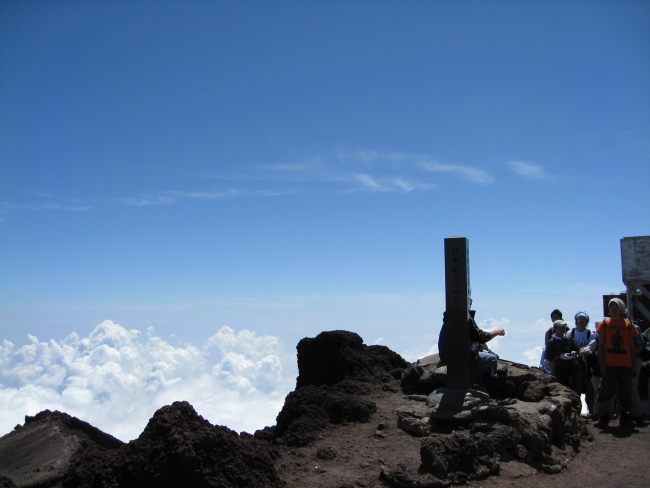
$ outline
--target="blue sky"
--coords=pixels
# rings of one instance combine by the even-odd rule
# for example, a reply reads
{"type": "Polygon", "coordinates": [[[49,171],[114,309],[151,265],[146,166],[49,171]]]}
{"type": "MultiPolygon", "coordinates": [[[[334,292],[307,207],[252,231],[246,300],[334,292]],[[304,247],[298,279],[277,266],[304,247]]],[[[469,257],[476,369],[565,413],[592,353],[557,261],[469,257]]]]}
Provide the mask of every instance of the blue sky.
{"type": "Polygon", "coordinates": [[[619,241],[625,236],[649,235],[647,195],[650,173],[650,3],[626,1],[524,2],[0,2],[0,338],[16,346],[6,350],[5,399],[30,384],[8,381],[20,346],[62,342],[73,333],[88,339],[106,319],[128,330],[143,331],[184,352],[190,344],[203,347],[223,327],[281,343],[284,376],[293,380],[296,341],[324,330],[345,329],[358,332],[368,344],[383,343],[411,360],[433,351],[444,309],[443,238],[458,234],[469,238],[473,295],[478,319],[485,327],[504,326],[508,332],[495,346],[503,358],[535,364],[550,311],[558,306],[569,319],[581,309],[600,319],[602,294],[622,291],[619,241]]]}

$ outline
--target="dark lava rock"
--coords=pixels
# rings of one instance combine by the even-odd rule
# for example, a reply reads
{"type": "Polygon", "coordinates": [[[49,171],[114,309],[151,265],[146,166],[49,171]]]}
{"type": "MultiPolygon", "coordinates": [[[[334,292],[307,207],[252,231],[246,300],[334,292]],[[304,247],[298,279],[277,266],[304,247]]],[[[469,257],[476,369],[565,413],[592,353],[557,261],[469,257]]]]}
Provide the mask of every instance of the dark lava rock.
{"type": "Polygon", "coordinates": [[[441,480],[429,473],[420,473],[417,477],[407,472],[404,468],[399,466],[394,468],[386,466],[381,466],[379,479],[386,485],[393,488],[445,488],[452,484],[450,480],[441,480]]]}
{"type": "Polygon", "coordinates": [[[26,416],[24,426],[20,426],[0,439],[0,486],[37,486],[43,488],[55,486],[62,480],[72,458],[78,452],[92,450],[101,451],[114,450],[123,445],[121,441],[89,424],[79,419],[58,411],[45,410],[34,416],[26,416]]]}
{"type": "Polygon", "coordinates": [[[163,407],[156,412],[139,438],[129,443],[114,453],[103,456],[93,452],[79,455],[67,471],[63,484],[64,488],[102,488],[106,487],[135,488],[169,488],[183,486],[219,488],[250,487],[284,487],[284,482],[278,477],[273,464],[274,451],[269,444],[248,435],[239,435],[226,427],[214,426],[195,412],[188,402],[176,402],[169,406],[163,407]]]}
{"type": "Polygon", "coordinates": [[[125,444],[111,435],[106,433],[86,422],[62,412],[56,411],[45,410],[33,416],[25,416],[25,427],[35,424],[47,422],[54,422],[66,427],[68,429],[81,432],[87,436],[89,440],[101,447],[108,449],[116,449],[125,444]]]}
{"type": "Polygon", "coordinates": [[[432,474],[438,478],[447,478],[455,484],[463,484],[470,480],[484,478],[499,470],[498,458],[495,458],[491,449],[482,449],[476,439],[454,433],[447,436],[441,436],[429,437],[422,440],[420,451],[423,471],[432,474]]]}
{"type": "Polygon", "coordinates": [[[356,333],[341,330],[337,331],[322,332],[315,338],[303,338],[297,346],[299,375],[297,381],[296,390],[308,385],[333,385],[348,377],[352,376],[361,381],[372,381],[390,375],[397,379],[401,378],[403,371],[409,365],[401,356],[384,346],[368,346],[364,344],[362,338],[356,333]]]}
{"type": "Polygon", "coordinates": [[[526,386],[522,390],[522,392],[517,396],[524,401],[531,402],[539,402],[545,397],[545,393],[546,383],[542,381],[537,380],[535,381],[521,383],[526,386]]]}
{"type": "Polygon", "coordinates": [[[506,408],[502,406],[496,405],[482,405],[473,409],[472,413],[475,418],[479,420],[491,420],[496,422],[507,423],[510,419],[510,411],[506,408]]]}
{"type": "Polygon", "coordinates": [[[330,424],[339,424],[347,422],[367,422],[376,410],[376,404],[362,397],[377,391],[398,391],[398,381],[408,363],[401,356],[384,346],[366,346],[358,334],[346,331],[321,332],[316,338],[304,338],[297,345],[299,374],[296,389],[287,396],[282,411],[278,414],[276,426],[258,430],[255,434],[256,438],[266,440],[281,439],[286,444],[292,446],[306,446],[317,438],[318,432],[330,424]]]}
{"type": "Polygon", "coordinates": [[[10,479],[4,476],[0,476],[0,488],[17,488],[17,485],[10,479]]]}
{"type": "Polygon", "coordinates": [[[319,431],[326,427],[328,423],[337,424],[350,421],[359,422],[366,422],[370,419],[370,415],[376,411],[376,404],[361,397],[339,391],[334,387],[318,387],[310,385],[290,393],[287,397],[283,408],[277,418],[277,424],[273,432],[275,437],[282,437],[286,445],[301,446],[309,444],[317,437],[319,431]]]}
{"type": "Polygon", "coordinates": [[[497,424],[492,431],[485,433],[478,433],[473,436],[479,448],[479,453],[491,456],[495,453],[500,453],[516,445],[521,439],[521,433],[515,429],[505,425],[497,424]]]}

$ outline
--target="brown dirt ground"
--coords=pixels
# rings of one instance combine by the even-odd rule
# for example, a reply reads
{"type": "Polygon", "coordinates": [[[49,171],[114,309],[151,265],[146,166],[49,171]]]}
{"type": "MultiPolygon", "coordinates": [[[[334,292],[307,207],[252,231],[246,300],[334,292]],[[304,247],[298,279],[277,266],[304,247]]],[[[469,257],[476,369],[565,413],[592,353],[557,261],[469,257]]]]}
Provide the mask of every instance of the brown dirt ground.
{"type": "MultiPolygon", "coordinates": [[[[380,466],[405,467],[407,472],[416,475],[420,462],[420,438],[413,437],[396,427],[395,409],[402,404],[412,403],[401,393],[383,392],[373,399],[377,404],[377,410],[369,423],[332,426],[323,431],[315,443],[307,447],[282,449],[280,458],[276,463],[276,468],[289,487],[351,488],[356,487],[378,488],[387,486],[379,481],[380,466]]],[[[566,469],[557,474],[543,474],[527,464],[513,458],[502,457],[500,474],[489,478],[470,482],[470,486],[485,488],[492,487],[511,487],[570,488],[574,487],[605,488],[616,486],[647,488],[650,484],[650,470],[643,466],[650,449],[650,424],[633,428],[618,427],[613,421],[610,428],[603,430],[587,424],[593,440],[583,439],[579,452],[564,451],[567,461],[566,469]]]]}

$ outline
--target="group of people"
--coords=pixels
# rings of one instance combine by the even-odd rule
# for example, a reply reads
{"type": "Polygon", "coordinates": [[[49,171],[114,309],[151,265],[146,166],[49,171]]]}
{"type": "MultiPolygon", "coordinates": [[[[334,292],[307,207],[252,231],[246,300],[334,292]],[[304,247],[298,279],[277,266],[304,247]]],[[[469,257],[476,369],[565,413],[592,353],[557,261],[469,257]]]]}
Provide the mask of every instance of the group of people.
{"type": "Polygon", "coordinates": [[[585,394],[585,401],[589,414],[600,428],[607,426],[616,412],[620,409],[620,425],[633,426],[635,422],[643,424],[642,410],[639,393],[639,379],[643,362],[642,354],[650,340],[650,328],[643,335],[638,326],[629,321],[625,304],[620,298],[612,298],[608,305],[609,316],[596,324],[594,332],[588,328],[590,318],[586,312],[578,312],[575,316],[575,327],[570,330],[568,325],[563,319],[562,312],[556,309],[550,314],[554,325],[545,333],[545,348],[542,354],[541,365],[547,372],[554,375],[559,382],[571,388],[580,395],[585,394]]]}
{"type": "MultiPolygon", "coordinates": [[[[554,375],[559,382],[571,388],[580,395],[584,394],[589,415],[599,427],[607,426],[618,410],[620,414],[620,425],[633,426],[635,422],[643,425],[643,412],[639,392],[645,386],[646,397],[650,367],[650,361],[643,362],[644,355],[650,355],[650,328],[642,334],[640,328],[629,320],[625,303],[620,298],[612,298],[608,304],[609,317],[597,322],[594,330],[589,329],[590,318],[586,312],[578,312],[575,316],[575,327],[570,330],[559,309],[551,312],[552,326],[545,334],[545,347],[542,354],[541,365],[547,372],[554,375]],[[647,369],[642,374],[642,367],[647,369]],[[644,379],[639,382],[640,375],[644,379]]],[[[474,378],[487,377],[506,372],[497,370],[498,356],[487,347],[486,343],[495,337],[505,335],[505,330],[484,331],[479,328],[474,319],[475,311],[471,310],[468,323],[470,347],[470,361],[474,378]]],[[[439,353],[442,361],[448,364],[448,324],[444,315],[439,340],[439,353]]]]}

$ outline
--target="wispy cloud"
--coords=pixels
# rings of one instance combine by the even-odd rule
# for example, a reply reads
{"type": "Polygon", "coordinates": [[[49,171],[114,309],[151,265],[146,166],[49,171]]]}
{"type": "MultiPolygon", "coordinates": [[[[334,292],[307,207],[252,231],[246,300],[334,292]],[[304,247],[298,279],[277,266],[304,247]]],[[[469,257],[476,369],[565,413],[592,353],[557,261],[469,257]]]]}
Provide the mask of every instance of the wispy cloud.
{"type": "Polygon", "coordinates": [[[179,199],[168,195],[156,195],[154,196],[132,197],[123,198],[117,199],[121,202],[128,205],[139,206],[144,206],[165,205],[175,203],[179,201],[179,199]]]}
{"type": "Polygon", "coordinates": [[[15,204],[8,202],[0,202],[0,221],[7,221],[9,215],[19,212],[32,212],[46,210],[60,211],[79,212],[86,211],[92,209],[93,205],[86,205],[79,203],[47,203],[25,204],[15,204]]]}
{"type": "Polygon", "coordinates": [[[490,173],[480,168],[436,162],[426,155],[374,150],[338,150],[328,153],[314,153],[291,157],[293,161],[235,166],[238,172],[231,172],[235,167],[224,166],[224,171],[216,174],[196,175],[196,187],[188,189],[167,189],[156,192],[138,193],[97,200],[91,206],[72,199],[61,199],[43,191],[35,195],[45,203],[22,205],[9,202],[0,203],[0,221],[7,220],[7,216],[16,212],[50,209],[54,210],[83,211],[98,205],[111,205],[119,204],[136,207],[147,207],[173,205],[185,201],[215,201],[233,198],[262,198],[311,193],[343,194],[356,192],[377,193],[398,193],[407,194],[420,191],[429,191],[438,187],[441,177],[433,178],[432,172],[453,174],[461,179],[475,183],[486,184],[492,183],[494,179],[490,173]],[[211,188],[206,188],[206,180],[212,180],[211,188]]]}
{"type": "Polygon", "coordinates": [[[243,194],[247,193],[237,189],[230,189],[226,190],[195,192],[171,191],[168,193],[180,199],[189,199],[206,200],[221,199],[239,196],[245,195],[243,194]]]}
{"type": "Polygon", "coordinates": [[[370,189],[380,191],[387,191],[390,189],[378,182],[375,178],[370,175],[366,174],[355,174],[351,176],[360,182],[364,186],[370,189]]]}
{"type": "Polygon", "coordinates": [[[361,187],[347,190],[349,192],[363,190],[369,191],[386,192],[390,192],[397,191],[407,193],[416,190],[426,190],[435,188],[438,185],[409,181],[401,177],[391,177],[379,178],[366,174],[350,174],[352,180],[361,183],[361,187]]]}
{"type": "Polygon", "coordinates": [[[424,306],[429,307],[435,304],[444,302],[444,293],[420,294],[360,293],[345,295],[332,295],[320,294],[298,295],[266,295],[262,296],[221,298],[211,299],[199,303],[183,304],[187,307],[202,307],[206,306],[256,308],[312,308],[320,304],[329,307],[362,307],[376,310],[378,306],[394,306],[415,307],[424,306]]]}
{"type": "Polygon", "coordinates": [[[238,197],[270,197],[288,195],[298,193],[298,190],[275,190],[271,189],[253,190],[243,190],[234,188],[226,190],[204,191],[166,191],[159,195],[152,195],[136,197],[122,198],[118,200],[126,205],[140,206],[163,205],[174,204],[186,200],[211,200],[226,199],[238,197]]]}
{"type": "Polygon", "coordinates": [[[437,162],[428,162],[422,164],[423,168],[429,171],[440,172],[456,173],[462,178],[473,182],[487,184],[492,183],[494,180],[493,176],[489,173],[481,169],[472,167],[450,164],[445,164],[437,162]]]}
{"type": "Polygon", "coordinates": [[[495,179],[486,171],[478,168],[427,161],[428,157],[424,155],[385,151],[367,150],[348,151],[340,149],[334,153],[308,154],[298,161],[260,164],[248,167],[241,173],[223,173],[204,175],[206,179],[228,182],[239,187],[192,191],[168,190],[156,195],[122,198],[120,202],[138,206],[173,204],[183,200],[215,200],[240,197],[269,197],[317,192],[350,193],[354,192],[387,193],[391,192],[406,193],[431,190],[438,186],[431,178],[431,171],[455,173],[465,180],[477,183],[490,183],[495,179]]]}
{"type": "Polygon", "coordinates": [[[510,161],[506,164],[515,172],[516,175],[532,179],[542,180],[546,180],[551,178],[551,176],[547,174],[541,166],[521,161],[510,161]]]}
{"type": "Polygon", "coordinates": [[[52,203],[46,204],[17,204],[0,203],[0,212],[4,211],[8,213],[21,210],[29,211],[50,210],[57,210],[77,212],[89,210],[93,208],[91,205],[69,205],[52,203]]]}

